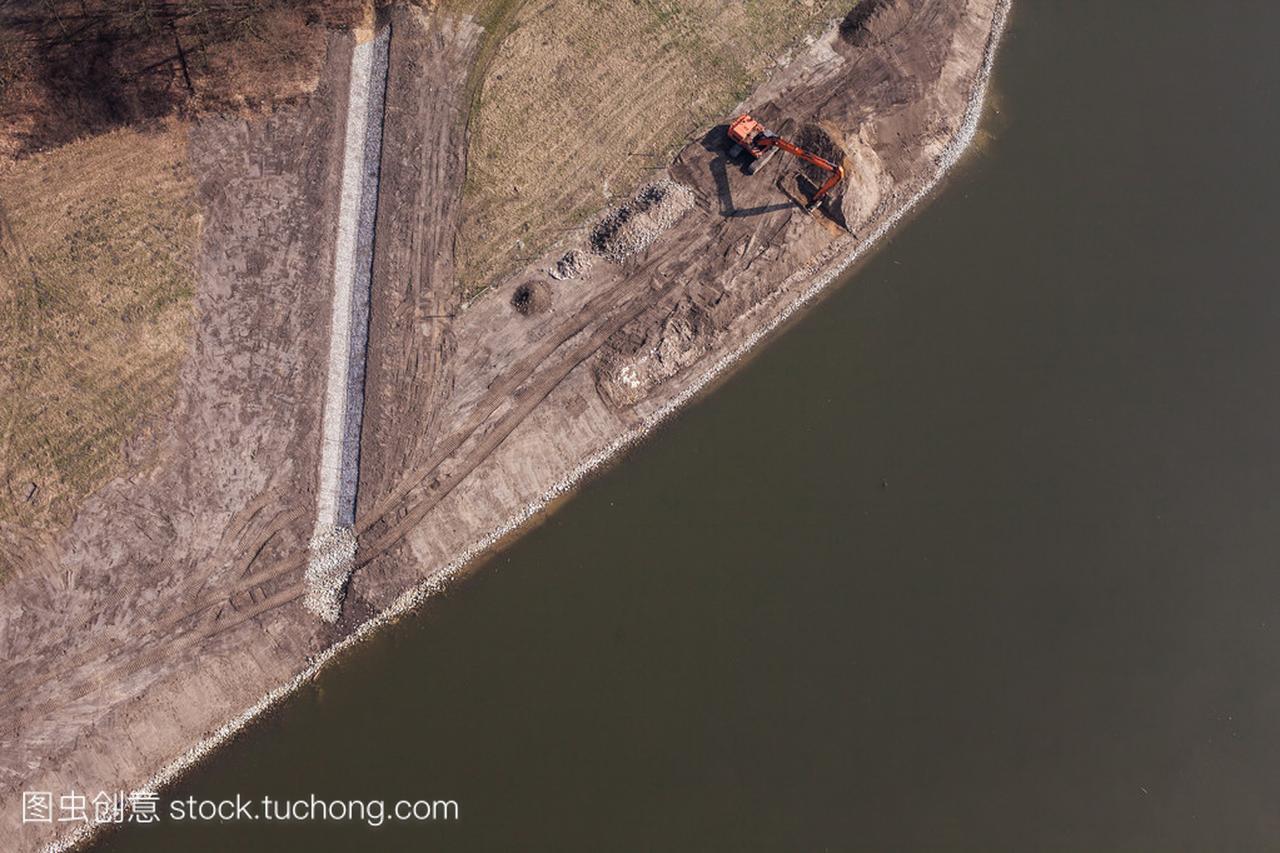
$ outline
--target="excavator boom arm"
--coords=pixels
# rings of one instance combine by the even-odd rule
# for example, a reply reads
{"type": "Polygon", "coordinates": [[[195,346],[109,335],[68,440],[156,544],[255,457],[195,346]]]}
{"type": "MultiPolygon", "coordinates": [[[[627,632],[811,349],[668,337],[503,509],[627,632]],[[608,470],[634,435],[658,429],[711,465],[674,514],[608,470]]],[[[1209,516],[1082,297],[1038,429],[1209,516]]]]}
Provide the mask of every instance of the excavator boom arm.
{"type": "Polygon", "coordinates": [[[817,155],[778,136],[766,133],[759,136],[756,143],[760,148],[774,147],[779,148],[815,166],[830,172],[830,176],[814,194],[810,200],[809,207],[815,206],[825,198],[830,192],[844,177],[843,167],[817,155]]]}

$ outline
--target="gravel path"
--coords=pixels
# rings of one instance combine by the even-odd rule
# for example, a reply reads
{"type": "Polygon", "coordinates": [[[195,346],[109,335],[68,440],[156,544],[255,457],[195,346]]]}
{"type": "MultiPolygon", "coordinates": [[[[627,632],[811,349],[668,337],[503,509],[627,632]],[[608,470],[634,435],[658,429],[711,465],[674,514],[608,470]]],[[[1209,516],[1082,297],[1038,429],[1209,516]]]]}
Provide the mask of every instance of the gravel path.
{"type": "Polygon", "coordinates": [[[342,591],[351,572],[354,548],[333,546],[350,538],[338,534],[353,525],[358,477],[360,436],[363,411],[375,216],[377,204],[390,27],[385,27],[371,39],[360,43],[353,50],[334,273],[330,347],[318,487],[316,523],[307,573],[307,607],[331,623],[339,616],[342,591]]]}

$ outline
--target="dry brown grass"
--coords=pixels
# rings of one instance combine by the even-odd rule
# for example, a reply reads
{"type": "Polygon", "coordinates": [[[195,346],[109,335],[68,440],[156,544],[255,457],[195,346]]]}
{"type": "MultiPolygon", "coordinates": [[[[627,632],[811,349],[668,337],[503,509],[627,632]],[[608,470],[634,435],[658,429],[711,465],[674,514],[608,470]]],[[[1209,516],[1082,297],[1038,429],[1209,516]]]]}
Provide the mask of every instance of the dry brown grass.
{"type": "Polygon", "coordinates": [[[458,242],[460,280],[466,292],[476,292],[522,259],[534,256],[616,198],[627,195],[673,157],[692,133],[720,119],[807,35],[849,10],[852,0],[740,0],[528,0],[515,13],[512,30],[493,51],[472,120],[463,224],[458,242]]]}
{"type": "Polygon", "coordinates": [[[6,167],[0,178],[0,383],[0,519],[31,528],[47,528],[65,522],[81,498],[123,468],[122,444],[173,403],[179,364],[187,345],[199,220],[186,167],[184,130],[173,125],[160,132],[118,131],[80,141],[6,167]],[[33,482],[38,489],[31,500],[26,497],[33,482]]]}

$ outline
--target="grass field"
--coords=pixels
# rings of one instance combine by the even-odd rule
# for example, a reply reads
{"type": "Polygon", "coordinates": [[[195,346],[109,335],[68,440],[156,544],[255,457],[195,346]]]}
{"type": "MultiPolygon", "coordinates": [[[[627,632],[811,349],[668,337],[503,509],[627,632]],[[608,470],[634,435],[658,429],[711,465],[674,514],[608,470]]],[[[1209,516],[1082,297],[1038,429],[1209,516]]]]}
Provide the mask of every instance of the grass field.
{"type": "Polygon", "coordinates": [[[123,468],[122,444],[155,416],[172,407],[179,363],[187,346],[193,288],[193,261],[200,223],[185,162],[185,135],[179,128],[156,132],[118,131],[69,144],[51,152],[6,166],[0,173],[0,409],[0,519],[31,528],[50,528],[66,521],[80,499],[123,468]]]}
{"type": "Polygon", "coordinates": [[[720,119],[804,39],[850,8],[853,0],[745,0],[730,3],[714,0],[491,0],[473,5],[482,24],[492,20],[502,25],[484,62],[472,119],[463,225],[458,241],[460,283],[466,292],[475,293],[523,258],[535,256],[612,200],[627,194],[672,158],[692,133],[720,119]]]}

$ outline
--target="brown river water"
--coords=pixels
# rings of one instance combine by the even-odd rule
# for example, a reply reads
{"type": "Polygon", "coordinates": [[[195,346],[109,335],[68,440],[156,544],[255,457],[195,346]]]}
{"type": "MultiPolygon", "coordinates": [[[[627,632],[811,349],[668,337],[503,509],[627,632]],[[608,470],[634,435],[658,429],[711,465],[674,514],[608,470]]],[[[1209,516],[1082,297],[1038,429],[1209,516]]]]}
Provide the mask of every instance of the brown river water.
{"type": "Polygon", "coordinates": [[[680,414],[479,572],[340,660],[163,796],[185,798],[455,799],[457,821],[174,821],[116,831],[96,844],[97,851],[439,850],[443,851],[1280,850],[1280,291],[1278,284],[1280,6],[1255,1],[1214,6],[1180,0],[1015,0],[980,141],[936,197],[855,273],[713,392],[680,414]]]}

